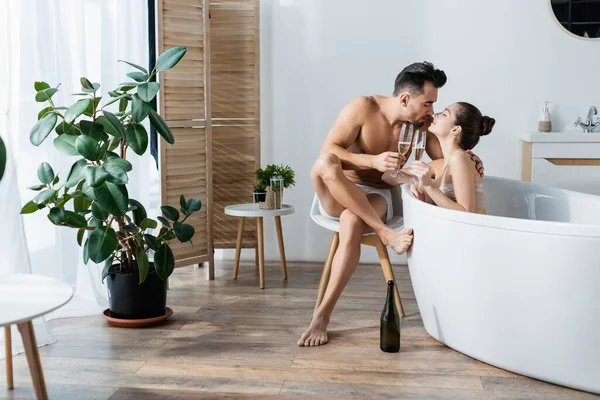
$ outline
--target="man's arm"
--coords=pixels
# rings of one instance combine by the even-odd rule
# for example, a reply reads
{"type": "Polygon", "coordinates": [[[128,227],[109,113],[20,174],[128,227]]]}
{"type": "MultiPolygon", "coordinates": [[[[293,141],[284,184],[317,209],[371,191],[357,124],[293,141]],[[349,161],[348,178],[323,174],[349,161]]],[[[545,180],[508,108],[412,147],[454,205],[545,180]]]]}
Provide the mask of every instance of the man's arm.
{"type": "Polygon", "coordinates": [[[334,153],[341,161],[344,169],[351,169],[370,168],[370,160],[371,156],[367,154],[357,154],[347,150],[355,141],[366,118],[366,112],[369,106],[368,99],[362,97],[358,97],[343,107],[329,132],[324,144],[321,149],[321,154],[328,153],[334,153]]]}

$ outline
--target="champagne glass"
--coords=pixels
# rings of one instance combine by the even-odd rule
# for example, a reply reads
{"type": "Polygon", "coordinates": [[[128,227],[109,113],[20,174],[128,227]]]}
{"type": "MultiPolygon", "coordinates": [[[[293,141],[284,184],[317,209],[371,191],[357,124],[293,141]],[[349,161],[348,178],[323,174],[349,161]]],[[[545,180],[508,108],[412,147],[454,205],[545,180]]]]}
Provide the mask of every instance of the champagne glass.
{"type": "MultiPolygon", "coordinates": [[[[402,126],[398,141],[398,151],[401,155],[405,156],[409,149],[410,148],[413,136],[413,125],[405,123],[402,126]]],[[[403,177],[408,177],[408,175],[400,171],[400,165],[398,165],[397,171],[391,174],[391,176],[396,179],[403,177]]]]}
{"type": "MultiPolygon", "coordinates": [[[[420,161],[423,156],[425,152],[426,142],[426,130],[417,130],[414,136],[412,144],[412,155],[415,161],[420,161]]],[[[416,177],[413,177],[413,183],[417,183],[416,177]]]]}
{"type": "Polygon", "coordinates": [[[426,130],[417,130],[414,136],[413,141],[412,153],[414,160],[420,161],[425,152],[426,142],[426,130]]]}

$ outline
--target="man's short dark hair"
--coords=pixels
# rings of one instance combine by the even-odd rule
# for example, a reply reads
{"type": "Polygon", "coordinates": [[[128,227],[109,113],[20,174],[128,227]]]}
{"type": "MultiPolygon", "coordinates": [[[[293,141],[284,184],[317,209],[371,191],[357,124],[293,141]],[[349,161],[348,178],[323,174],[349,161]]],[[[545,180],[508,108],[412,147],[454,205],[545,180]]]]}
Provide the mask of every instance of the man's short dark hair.
{"type": "Polygon", "coordinates": [[[394,97],[404,91],[408,91],[412,94],[418,94],[422,93],[425,82],[429,82],[435,86],[433,87],[440,88],[445,84],[447,80],[446,74],[441,70],[434,68],[433,64],[425,61],[426,62],[417,62],[409,65],[400,72],[396,78],[394,89],[394,97]]]}

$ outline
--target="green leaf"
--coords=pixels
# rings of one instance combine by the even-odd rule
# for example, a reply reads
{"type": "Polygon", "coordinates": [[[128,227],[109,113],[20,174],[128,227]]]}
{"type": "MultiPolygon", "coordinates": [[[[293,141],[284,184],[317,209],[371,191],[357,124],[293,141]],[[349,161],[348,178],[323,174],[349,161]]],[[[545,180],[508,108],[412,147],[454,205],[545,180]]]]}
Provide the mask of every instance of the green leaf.
{"type": "Polygon", "coordinates": [[[170,222],[168,220],[161,216],[158,216],[157,219],[164,225],[169,228],[171,228],[170,222]]]}
{"type": "Polygon", "coordinates": [[[176,65],[187,52],[187,48],[180,46],[178,47],[170,48],[161,54],[157,59],[155,69],[158,71],[164,71],[169,69],[176,65]]]}
{"type": "Polygon", "coordinates": [[[129,204],[136,208],[132,211],[134,223],[138,226],[140,226],[143,220],[147,219],[147,213],[143,205],[138,201],[134,199],[129,199],[129,204]]]}
{"type": "Polygon", "coordinates": [[[108,151],[112,151],[116,149],[120,144],[121,138],[117,137],[115,137],[111,142],[107,150],[108,151]]]}
{"type": "Polygon", "coordinates": [[[148,135],[146,129],[142,125],[135,123],[131,123],[127,128],[125,132],[125,136],[127,143],[136,154],[141,155],[147,150],[148,142],[148,135]]]}
{"type": "Polygon", "coordinates": [[[151,124],[162,137],[170,144],[174,144],[174,137],[170,129],[162,118],[158,113],[153,110],[150,110],[149,115],[149,119],[151,124]]]}
{"type": "MultiPolygon", "coordinates": [[[[82,192],[81,194],[74,196],[73,200],[74,206],[74,211],[79,213],[80,212],[87,211],[90,207],[92,203],[92,201],[87,198],[82,192]]],[[[84,182],[83,181],[77,186],[81,189],[83,186],[84,182]]]]}
{"type": "Polygon", "coordinates": [[[89,160],[95,161],[99,160],[101,151],[100,146],[96,140],[89,136],[81,135],[77,137],[75,145],[77,150],[79,154],[89,160]]]}
{"type": "Polygon", "coordinates": [[[44,204],[50,200],[54,198],[54,197],[57,193],[57,191],[53,189],[46,189],[38,194],[38,195],[34,197],[33,201],[37,204],[44,204]]]}
{"type": "Polygon", "coordinates": [[[0,136],[0,181],[1,181],[5,171],[7,160],[7,155],[6,148],[4,142],[0,136]]]}
{"type": "Polygon", "coordinates": [[[144,282],[147,276],[149,268],[149,264],[147,255],[142,246],[138,246],[136,252],[136,258],[138,267],[139,277],[139,282],[140,284],[144,282]]]}
{"type": "Polygon", "coordinates": [[[148,75],[144,73],[140,72],[137,72],[133,71],[135,72],[130,72],[126,74],[127,76],[137,82],[146,82],[148,79],[148,75]]]}
{"type": "Polygon", "coordinates": [[[67,225],[74,228],[83,228],[87,226],[87,223],[84,217],[74,212],[69,210],[65,210],[64,212],[65,216],[65,221],[66,225],[67,225]]]}
{"type": "Polygon", "coordinates": [[[92,121],[81,120],[79,124],[82,134],[86,135],[91,137],[97,141],[101,139],[104,131],[104,127],[101,123],[91,122],[92,121]]]}
{"type": "Polygon", "coordinates": [[[100,220],[106,220],[109,216],[109,214],[104,210],[103,210],[97,202],[93,202],[92,205],[92,215],[96,218],[100,220]]]}
{"type": "Polygon", "coordinates": [[[97,108],[102,98],[103,97],[95,97],[90,103],[83,113],[85,115],[91,117],[94,115],[94,112],[97,108]]]}
{"type": "Polygon", "coordinates": [[[46,88],[36,93],[35,100],[38,102],[44,102],[50,100],[53,95],[58,91],[56,88],[46,88]]]}
{"type": "MultiPolygon", "coordinates": [[[[119,135],[112,134],[114,135],[112,136],[124,137],[125,135],[125,130],[122,123],[119,120],[115,115],[107,111],[103,111],[104,118],[105,116],[107,120],[114,129],[118,131],[119,135]]],[[[110,133],[109,131],[106,132],[110,133]]]]}
{"type": "Polygon", "coordinates": [[[128,193],[125,185],[116,185],[109,182],[105,182],[99,186],[94,188],[94,194],[101,207],[108,212],[116,216],[124,216],[127,211],[128,205],[128,193]]]}
{"type": "Polygon", "coordinates": [[[83,159],[80,159],[72,165],[69,174],[67,178],[67,182],[65,183],[65,187],[70,188],[77,186],[80,181],[84,179],[83,170],[87,165],[87,160],[83,159]]]}
{"type": "Polygon", "coordinates": [[[105,263],[102,274],[102,283],[103,283],[105,278],[109,275],[109,272],[113,262],[114,258],[113,256],[112,256],[108,258],[105,263]]]}
{"type": "Polygon", "coordinates": [[[78,230],[77,237],[77,242],[80,247],[82,244],[83,239],[86,229],[82,228],[78,230]]]}
{"type": "Polygon", "coordinates": [[[155,268],[159,278],[163,280],[169,277],[172,273],[174,269],[175,261],[173,253],[170,247],[166,244],[161,244],[157,250],[154,255],[155,268]]]}
{"type": "Polygon", "coordinates": [[[160,87],[159,83],[155,82],[146,82],[138,86],[137,91],[138,96],[145,102],[149,102],[153,100],[157,94],[160,87]]]}
{"type": "Polygon", "coordinates": [[[124,184],[128,183],[128,178],[127,174],[121,167],[121,166],[116,163],[105,163],[102,167],[108,174],[106,180],[113,183],[120,185],[124,185],[124,184]]]}
{"type": "Polygon", "coordinates": [[[180,242],[187,242],[191,240],[195,234],[195,230],[193,226],[189,224],[177,222],[174,222],[173,226],[176,237],[178,238],[180,242]]]}
{"type": "Polygon", "coordinates": [[[178,221],[179,217],[179,212],[174,207],[168,206],[161,206],[161,210],[164,216],[170,220],[174,221],[178,221]]]}
{"type": "Polygon", "coordinates": [[[105,226],[104,225],[103,220],[100,220],[92,216],[89,221],[89,225],[96,228],[105,226]]]}
{"type": "MultiPolygon", "coordinates": [[[[122,137],[122,135],[120,131],[110,122],[109,121],[107,117],[106,118],[106,112],[104,112],[105,115],[103,115],[97,118],[96,122],[103,126],[103,131],[115,137],[122,137]]],[[[122,123],[119,123],[117,118],[117,122],[120,124],[122,123]]]]}
{"type": "Polygon", "coordinates": [[[52,184],[52,186],[56,185],[59,181],[59,178],[58,173],[53,180],[51,184],[52,184]]]}
{"type": "Polygon", "coordinates": [[[46,188],[46,185],[42,184],[40,185],[36,185],[27,187],[27,189],[34,190],[34,191],[38,191],[43,189],[46,188]]]}
{"type": "Polygon", "coordinates": [[[40,120],[35,124],[30,132],[30,142],[35,146],[39,146],[46,138],[51,132],[54,128],[57,122],[57,115],[54,113],[49,113],[40,120]]]}
{"type": "Polygon", "coordinates": [[[98,227],[89,234],[88,239],[89,256],[92,261],[99,263],[107,259],[113,252],[117,248],[118,242],[115,231],[109,227],[98,227]]]}
{"type": "Polygon", "coordinates": [[[119,111],[121,112],[125,112],[127,108],[129,100],[126,98],[121,98],[119,101],[119,111]]]}
{"type": "Polygon", "coordinates": [[[32,200],[25,204],[22,208],[20,212],[20,214],[29,214],[35,212],[44,207],[43,205],[40,206],[32,200]]]}
{"type": "Polygon", "coordinates": [[[78,156],[79,153],[76,147],[76,142],[77,136],[64,134],[59,136],[54,139],[53,143],[56,149],[65,154],[71,156],[78,156]]]}
{"type": "Polygon", "coordinates": [[[39,166],[37,170],[37,175],[39,179],[42,184],[46,185],[50,184],[53,180],[55,176],[54,172],[52,168],[47,162],[42,162],[39,166]]]}
{"type": "Polygon", "coordinates": [[[70,124],[78,117],[89,107],[91,103],[91,99],[83,99],[78,101],[69,107],[65,113],[64,118],[66,123],[70,124]]]}
{"type": "Polygon", "coordinates": [[[94,88],[94,87],[91,81],[84,77],[80,77],[80,82],[83,88],[93,90],[94,88]]]}
{"type": "Polygon", "coordinates": [[[86,166],[83,171],[83,175],[85,178],[87,184],[92,187],[96,187],[102,184],[106,181],[108,177],[108,173],[105,171],[104,166],[86,166]]]}
{"type": "Polygon", "coordinates": [[[156,251],[158,249],[159,245],[157,238],[155,236],[148,234],[143,234],[144,238],[150,249],[151,249],[154,251],[156,251]]]}
{"type": "Polygon", "coordinates": [[[41,110],[38,114],[38,120],[39,120],[44,117],[47,113],[52,112],[54,112],[54,107],[50,106],[47,107],[41,110]]]}
{"type": "Polygon", "coordinates": [[[138,83],[130,82],[124,82],[119,85],[119,87],[121,90],[126,92],[138,86],[139,85],[138,83]]]}
{"type": "Polygon", "coordinates": [[[142,100],[138,94],[134,94],[132,97],[132,109],[131,118],[136,122],[140,122],[144,120],[148,115],[151,109],[151,105],[148,103],[142,100]]]}
{"type": "Polygon", "coordinates": [[[47,83],[43,81],[37,81],[35,82],[34,83],[34,87],[36,91],[37,92],[50,88],[50,85],[47,83]]]}
{"type": "Polygon", "coordinates": [[[55,132],[59,135],[66,134],[74,135],[78,135],[80,134],[79,130],[77,126],[70,124],[66,124],[64,121],[57,124],[55,132]]]}
{"type": "Polygon", "coordinates": [[[186,208],[189,214],[199,211],[201,208],[201,201],[198,199],[188,199],[186,202],[186,208]]]}
{"type": "Polygon", "coordinates": [[[141,230],[144,231],[149,228],[154,229],[156,229],[158,225],[156,221],[152,219],[148,218],[145,218],[139,225],[141,230]]]}
{"type": "Polygon", "coordinates": [[[180,196],[180,206],[182,209],[186,209],[187,210],[186,204],[186,200],[184,195],[182,193],[180,196]]]}
{"type": "Polygon", "coordinates": [[[89,260],[89,248],[88,243],[89,245],[89,239],[87,239],[84,245],[83,250],[83,254],[84,264],[87,264],[89,260]]]}
{"type": "Polygon", "coordinates": [[[132,164],[130,163],[126,160],[119,157],[109,157],[106,162],[105,166],[105,168],[107,164],[111,164],[118,165],[123,171],[128,172],[132,170],[132,164]]]}
{"type": "Polygon", "coordinates": [[[94,188],[93,188],[88,184],[85,182],[84,182],[81,190],[87,198],[92,200],[95,201],[97,200],[94,192],[94,188]]]}
{"type": "Polygon", "coordinates": [[[148,71],[144,68],[136,64],[123,60],[118,60],[119,62],[123,62],[141,71],[145,74],[148,74],[148,71]]]}

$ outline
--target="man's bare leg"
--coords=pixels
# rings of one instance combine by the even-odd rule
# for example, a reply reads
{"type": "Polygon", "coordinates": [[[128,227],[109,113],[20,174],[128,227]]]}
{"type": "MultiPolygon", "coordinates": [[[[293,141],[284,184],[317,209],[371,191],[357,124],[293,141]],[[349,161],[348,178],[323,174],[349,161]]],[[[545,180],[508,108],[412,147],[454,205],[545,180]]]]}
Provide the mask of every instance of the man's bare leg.
{"type": "MultiPolygon", "coordinates": [[[[322,302],[314,312],[312,320],[308,328],[297,343],[301,346],[316,346],[325,344],[328,340],[326,329],[333,310],[342,292],[358,265],[361,251],[361,239],[368,227],[360,218],[346,209],[340,216],[340,243],[333,260],[330,279],[322,302]]],[[[386,218],[387,206],[384,197],[374,194],[369,194],[368,200],[382,220],[386,218]]]]}
{"type": "Polygon", "coordinates": [[[346,178],[343,172],[340,160],[337,156],[331,153],[321,155],[315,163],[311,172],[313,182],[322,205],[327,212],[333,211],[335,216],[335,212],[341,212],[342,208],[347,209],[357,216],[377,234],[385,245],[390,247],[398,254],[404,253],[412,241],[412,230],[408,229],[398,232],[386,226],[382,221],[362,190],[346,178]]]}

